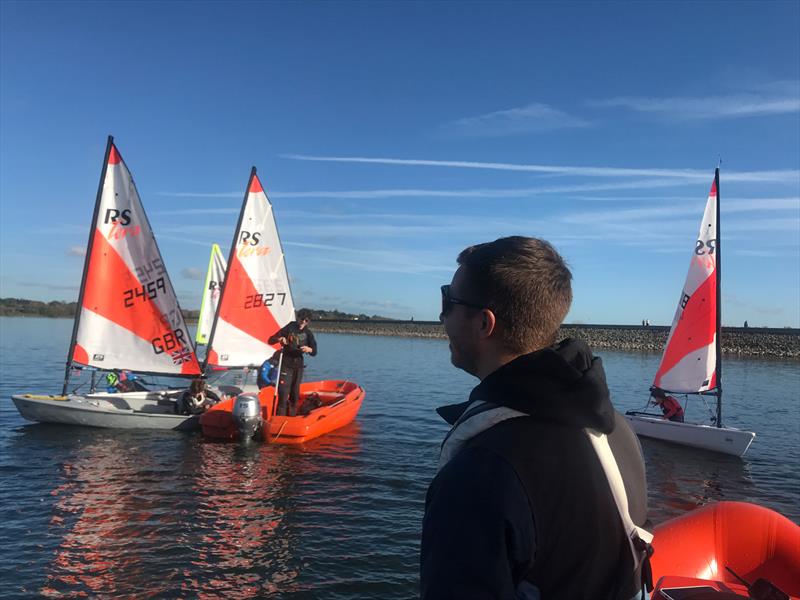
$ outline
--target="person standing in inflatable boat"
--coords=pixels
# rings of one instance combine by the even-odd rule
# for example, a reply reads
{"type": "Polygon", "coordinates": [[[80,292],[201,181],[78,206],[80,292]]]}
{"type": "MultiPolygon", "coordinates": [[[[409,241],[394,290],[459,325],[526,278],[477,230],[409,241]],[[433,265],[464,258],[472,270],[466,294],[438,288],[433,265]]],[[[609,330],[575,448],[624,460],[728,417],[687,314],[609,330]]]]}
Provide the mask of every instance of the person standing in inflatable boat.
{"type": "Polygon", "coordinates": [[[645,556],[650,535],[637,527],[647,520],[646,470],[637,438],[611,403],[601,362],[581,340],[568,339],[555,343],[559,328],[571,305],[571,274],[561,255],[546,241],[524,237],[508,237],[466,248],[458,257],[459,266],[450,284],[442,287],[441,319],[449,340],[452,365],[480,379],[466,402],[437,409],[452,427],[442,443],[438,471],[427,492],[421,543],[421,596],[425,599],[518,598],[537,599],[632,599],[642,591],[642,573],[650,568],[645,556]]]}
{"type": "Polygon", "coordinates": [[[307,309],[299,309],[297,313],[297,320],[289,323],[268,339],[269,344],[281,343],[283,358],[281,366],[280,379],[278,385],[278,405],[276,415],[296,416],[298,407],[300,386],[302,380],[304,367],[304,355],[317,356],[317,344],[313,334],[308,327],[311,319],[311,311],[307,309]]]}

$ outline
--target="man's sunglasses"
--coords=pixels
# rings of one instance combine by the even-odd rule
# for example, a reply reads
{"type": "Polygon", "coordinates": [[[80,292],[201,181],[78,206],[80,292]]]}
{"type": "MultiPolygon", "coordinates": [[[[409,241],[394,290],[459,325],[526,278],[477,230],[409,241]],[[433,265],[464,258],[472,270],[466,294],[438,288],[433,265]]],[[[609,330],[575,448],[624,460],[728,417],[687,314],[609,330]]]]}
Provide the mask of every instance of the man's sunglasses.
{"type": "Polygon", "coordinates": [[[441,314],[440,318],[444,316],[449,312],[453,305],[460,305],[480,310],[486,307],[480,305],[462,300],[454,297],[450,295],[450,285],[441,285],[441,314]]]}

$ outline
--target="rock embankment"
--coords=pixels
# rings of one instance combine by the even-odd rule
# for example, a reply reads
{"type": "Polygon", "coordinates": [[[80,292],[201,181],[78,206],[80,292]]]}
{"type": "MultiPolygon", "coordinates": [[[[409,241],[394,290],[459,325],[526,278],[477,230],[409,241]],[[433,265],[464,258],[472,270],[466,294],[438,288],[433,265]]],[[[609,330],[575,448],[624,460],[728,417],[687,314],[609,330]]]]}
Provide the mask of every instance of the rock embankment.
{"type": "MultiPolygon", "coordinates": [[[[630,351],[662,352],[669,332],[669,327],[657,326],[563,325],[559,337],[575,337],[585,340],[591,347],[630,351]]],[[[745,328],[725,327],[722,334],[723,354],[786,358],[800,360],[800,329],[745,328]]],[[[311,325],[316,332],[431,338],[446,338],[443,327],[439,322],[394,321],[328,321],[317,320],[311,325]]]]}

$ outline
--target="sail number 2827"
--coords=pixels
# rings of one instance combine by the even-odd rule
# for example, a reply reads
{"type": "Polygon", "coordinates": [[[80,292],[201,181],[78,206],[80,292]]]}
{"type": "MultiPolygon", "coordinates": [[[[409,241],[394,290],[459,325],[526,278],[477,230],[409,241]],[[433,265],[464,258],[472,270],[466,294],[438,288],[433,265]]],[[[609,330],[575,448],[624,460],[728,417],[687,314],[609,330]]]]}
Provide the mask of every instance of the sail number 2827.
{"type": "Polygon", "coordinates": [[[246,309],[272,306],[278,304],[276,301],[276,297],[280,297],[280,301],[279,305],[284,306],[287,293],[265,293],[263,294],[254,294],[246,296],[244,307],[246,309]]]}

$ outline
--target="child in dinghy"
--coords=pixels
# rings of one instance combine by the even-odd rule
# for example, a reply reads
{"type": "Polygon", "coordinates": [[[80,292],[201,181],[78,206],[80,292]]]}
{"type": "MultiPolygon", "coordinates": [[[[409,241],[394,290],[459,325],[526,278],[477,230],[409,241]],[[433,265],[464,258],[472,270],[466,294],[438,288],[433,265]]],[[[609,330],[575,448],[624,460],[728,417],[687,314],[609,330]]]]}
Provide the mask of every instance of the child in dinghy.
{"type": "Polygon", "coordinates": [[[659,388],[651,387],[652,403],[661,409],[665,419],[677,422],[684,422],[684,410],[678,400],[667,394],[659,388]]]}

